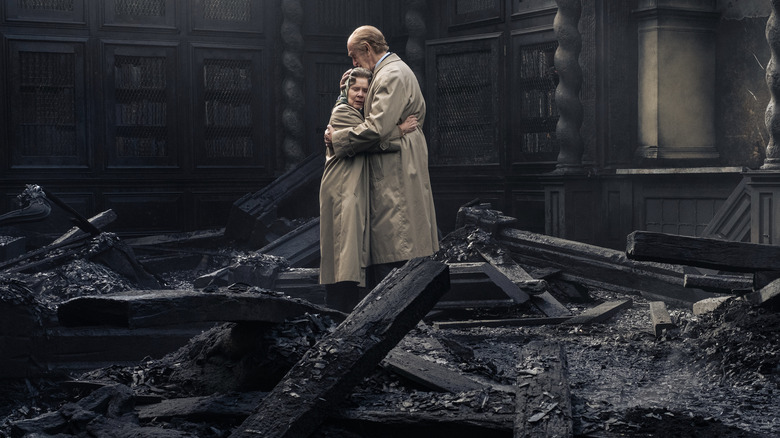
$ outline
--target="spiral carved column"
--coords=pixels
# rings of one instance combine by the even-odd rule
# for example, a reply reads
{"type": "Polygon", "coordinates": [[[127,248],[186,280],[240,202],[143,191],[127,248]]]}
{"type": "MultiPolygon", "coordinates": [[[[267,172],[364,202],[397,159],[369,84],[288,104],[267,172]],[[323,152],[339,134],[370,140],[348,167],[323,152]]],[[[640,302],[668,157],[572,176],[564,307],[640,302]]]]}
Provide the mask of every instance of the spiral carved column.
{"type": "Polygon", "coordinates": [[[405,49],[406,53],[405,59],[407,63],[414,72],[421,87],[424,87],[425,38],[427,29],[425,23],[426,0],[407,0],[407,9],[405,15],[405,25],[408,31],[409,35],[405,49]]]}
{"type": "Polygon", "coordinates": [[[761,169],[770,170],[776,170],[780,169],[780,115],[777,111],[777,106],[780,99],[780,68],[778,65],[780,53],[780,22],[778,18],[778,13],[780,13],[780,0],[772,0],[772,11],[767,23],[766,30],[766,38],[771,50],[771,57],[766,69],[766,81],[771,95],[770,100],[765,113],[765,123],[769,133],[769,142],[766,149],[766,156],[761,169]]]}
{"type": "Polygon", "coordinates": [[[282,57],[283,70],[282,91],[282,100],[283,104],[282,119],[283,131],[282,150],[283,168],[288,169],[301,161],[304,157],[304,127],[303,116],[304,108],[303,85],[304,68],[303,63],[303,55],[304,43],[301,29],[302,27],[303,13],[302,0],[281,0],[283,19],[281,27],[281,38],[283,46],[282,57]]]}
{"type": "Polygon", "coordinates": [[[581,172],[584,147],[580,131],[583,120],[583,108],[579,95],[582,84],[582,71],[578,61],[582,45],[582,39],[578,29],[578,25],[582,9],[580,0],[557,0],[558,10],[554,20],[554,31],[559,44],[554,56],[554,64],[559,76],[559,82],[555,94],[556,105],[559,112],[559,118],[556,128],[556,134],[559,145],[559,152],[557,160],[556,172],[581,172]]]}

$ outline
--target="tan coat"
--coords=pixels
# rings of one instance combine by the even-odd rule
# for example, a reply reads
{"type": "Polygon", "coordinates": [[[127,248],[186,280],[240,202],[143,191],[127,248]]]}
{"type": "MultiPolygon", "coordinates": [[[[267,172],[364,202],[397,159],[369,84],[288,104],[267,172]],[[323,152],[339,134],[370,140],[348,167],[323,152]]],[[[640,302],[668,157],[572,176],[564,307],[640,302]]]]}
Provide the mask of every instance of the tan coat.
{"type": "Polygon", "coordinates": [[[400,149],[400,153],[371,153],[367,155],[370,178],[370,257],[369,264],[385,263],[407,260],[416,257],[432,255],[439,248],[435,213],[428,169],[428,157],[427,144],[422,131],[426,113],[425,102],[414,73],[396,54],[389,54],[375,69],[364,106],[365,121],[355,127],[335,131],[332,137],[333,145],[336,157],[351,156],[370,151],[372,147],[400,149]],[[419,127],[416,131],[399,138],[382,142],[381,138],[388,138],[407,117],[413,114],[417,115],[419,127]]]}
{"type": "MultiPolygon", "coordinates": [[[[325,166],[320,189],[320,249],[321,253],[320,272],[320,284],[330,284],[343,281],[357,281],[361,286],[365,286],[365,269],[369,261],[368,204],[369,181],[367,157],[362,154],[350,157],[336,158],[331,150],[327,148],[325,166]]],[[[361,112],[346,103],[334,106],[329,123],[336,129],[344,129],[359,125],[364,120],[361,112]]]]}

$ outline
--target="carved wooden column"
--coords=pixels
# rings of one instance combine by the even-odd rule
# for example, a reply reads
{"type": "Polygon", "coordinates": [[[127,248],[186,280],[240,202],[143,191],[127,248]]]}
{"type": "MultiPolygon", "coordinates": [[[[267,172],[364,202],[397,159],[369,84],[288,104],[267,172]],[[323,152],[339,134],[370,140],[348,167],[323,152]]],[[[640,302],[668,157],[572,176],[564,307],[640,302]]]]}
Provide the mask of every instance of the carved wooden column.
{"type": "Polygon", "coordinates": [[[303,17],[302,0],[281,0],[283,19],[281,27],[281,37],[283,45],[282,59],[283,67],[282,96],[283,104],[282,121],[283,129],[282,152],[284,169],[288,169],[301,161],[304,157],[303,139],[304,135],[304,116],[303,77],[304,73],[303,58],[304,41],[301,28],[303,17]]]}
{"type": "Polygon", "coordinates": [[[719,157],[715,142],[715,106],[716,30],[718,14],[715,10],[715,0],[639,0],[639,8],[637,13],[639,50],[638,57],[638,145],[635,156],[642,161],[667,159],[682,160],[713,160],[719,157]]]}
{"type": "Polygon", "coordinates": [[[777,110],[777,105],[780,100],[780,66],[778,66],[778,56],[780,56],[780,23],[778,20],[778,14],[780,11],[780,0],[772,0],[772,11],[767,23],[766,30],[766,38],[771,50],[771,57],[766,69],[766,80],[770,93],[770,101],[765,113],[765,123],[769,133],[769,142],[766,149],[766,156],[761,169],[768,170],[775,170],[780,169],[780,115],[777,110]]]}
{"type": "Polygon", "coordinates": [[[556,0],[558,10],[554,20],[554,31],[559,44],[554,56],[554,64],[559,76],[559,81],[555,94],[555,101],[560,116],[556,128],[556,135],[559,146],[556,169],[557,173],[582,172],[582,159],[584,151],[583,141],[580,134],[583,118],[583,109],[579,94],[581,89],[582,81],[582,71],[578,61],[582,45],[582,39],[578,29],[578,25],[582,9],[580,0],[556,0]]]}

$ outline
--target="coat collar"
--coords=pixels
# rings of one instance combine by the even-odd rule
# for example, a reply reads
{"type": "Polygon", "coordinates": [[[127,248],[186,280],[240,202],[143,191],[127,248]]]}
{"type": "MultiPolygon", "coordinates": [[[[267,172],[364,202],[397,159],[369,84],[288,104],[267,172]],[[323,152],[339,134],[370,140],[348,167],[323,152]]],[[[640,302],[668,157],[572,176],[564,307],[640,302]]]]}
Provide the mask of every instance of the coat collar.
{"type": "Polygon", "coordinates": [[[380,61],[378,65],[373,72],[375,76],[382,68],[391,63],[395,62],[400,61],[400,57],[395,53],[389,53],[384,59],[380,61]]]}

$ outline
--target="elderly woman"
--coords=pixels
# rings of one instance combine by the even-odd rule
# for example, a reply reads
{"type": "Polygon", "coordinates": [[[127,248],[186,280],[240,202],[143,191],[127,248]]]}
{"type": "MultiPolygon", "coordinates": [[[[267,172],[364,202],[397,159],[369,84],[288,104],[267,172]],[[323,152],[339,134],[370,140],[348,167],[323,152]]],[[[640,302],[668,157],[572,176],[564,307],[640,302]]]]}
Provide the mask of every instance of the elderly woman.
{"type": "MultiPolygon", "coordinates": [[[[368,204],[369,178],[367,161],[365,155],[359,154],[350,157],[336,158],[331,147],[327,147],[325,167],[320,188],[320,248],[321,252],[320,283],[326,285],[326,306],[349,313],[360,300],[360,287],[365,286],[366,272],[370,254],[368,204]]],[[[372,73],[365,68],[354,68],[346,74],[341,94],[333,109],[329,123],[337,130],[358,125],[364,121],[362,111],[372,73]]],[[[384,144],[407,133],[413,132],[417,127],[416,117],[410,116],[387,139],[383,139],[384,144]]],[[[377,146],[388,153],[393,153],[390,148],[377,146]]]]}

